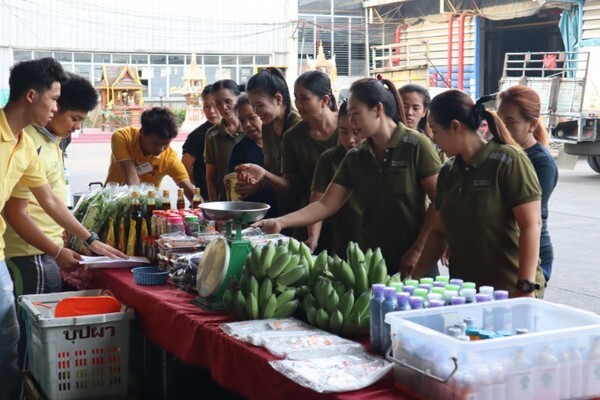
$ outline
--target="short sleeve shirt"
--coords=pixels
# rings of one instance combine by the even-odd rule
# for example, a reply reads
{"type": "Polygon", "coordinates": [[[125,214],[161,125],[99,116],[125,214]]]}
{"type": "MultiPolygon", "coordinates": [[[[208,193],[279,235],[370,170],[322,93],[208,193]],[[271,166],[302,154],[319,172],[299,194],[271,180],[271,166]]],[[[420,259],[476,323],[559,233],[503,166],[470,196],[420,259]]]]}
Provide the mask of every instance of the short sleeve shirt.
{"type": "Polygon", "coordinates": [[[194,177],[194,185],[200,189],[202,194],[208,193],[206,183],[206,168],[204,159],[205,138],[207,131],[214,125],[207,121],[195,129],[188,135],[182,147],[182,153],[185,154],[187,153],[194,157],[193,169],[194,177]]]}
{"type": "Polygon", "coordinates": [[[164,176],[168,175],[174,180],[176,184],[189,179],[187,172],[184,167],[177,154],[170,146],[158,156],[148,155],[144,154],[141,147],[139,128],[131,127],[125,127],[114,132],[111,138],[111,147],[112,151],[108,174],[105,182],[115,182],[121,184],[126,184],[126,178],[118,162],[126,160],[132,160],[135,166],[141,168],[146,166],[149,172],[145,172],[139,175],[140,181],[150,183],[159,188],[164,176]]]}
{"type": "Polygon", "coordinates": [[[269,172],[281,176],[281,164],[282,140],[284,133],[290,128],[301,121],[300,116],[295,112],[291,112],[285,122],[282,133],[280,135],[276,134],[273,128],[273,123],[271,123],[262,127],[264,160],[264,166],[269,172]]]}
{"type": "Polygon", "coordinates": [[[312,138],[309,134],[309,125],[305,121],[301,121],[285,132],[283,139],[282,160],[282,171],[283,175],[294,175],[298,178],[294,183],[294,187],[293,192],[299,196],[300,202],[299,206],[302,207],[307,204],[310,196],[310,188],[317,162],[321,154],[325,151],[336,146],[338,141],[338,134],[337,129],[331,137],[323,141],[312,138]]]}
{"type": "MultiPolygon", "coordinates": [[[[362,230],[362,209],[357,195],[354,193],[337,213],[331,217],[332,253],[340,256],[345,255],[349,240],[358,243],[363,249],[362,230]]],[[[346,150],[343,145],[339,145],[322,153],[316,167],[312,183],[311,192],[324,193],[331,182],[344,157],[346,154],[346,150]]]]}
{"type": "MultiPolygon", "coordinates": [[[[473,281],[478,285],[491,285],[498,289],[513,291],[516,286],[519,263],[519,230],[512,209],[517,206],[533,201],[540,200],[541,190],[534,169],[525,153],[511,146],[500,144],[493,140],[483,146],[467,164],[458,156],[450,159],[443,165],[438,179],[435,206],[439,211],[444,224],[446,236],[450,249],[450,275],[466,280],[473,281]]],[[[539,266],[535,281],[544,287],[544,279],[539,266]]]]}
{"type": "Polygon", "coordinates": [[[385,150],[381,163],[376,160],[370,139],[348,152],[342,162],[332,182],[353,190],[358,197],[363,208],[363,232],[366,247],[381,247],[390,274],[397,272],[402,255],[411,247],[418,235],[424,222],[427,208],[427,195],[421,181],[438,173],[441,164],[438,156],[430,140],[425,136],[400,124],[393,133],[390,143],[385,150]]]}
{"type": "MultiPolygon", "coordinates": [[[[44,128],[39,128],[31,125],[23,130],[30,137],[42,164],[43,171],[53,192],[61,199],[66,200],[66,185],[64,173],[64,167],[60,145],[60,139],[53,135],[44,128]]],[[[58,245],[63,245],[63,228],[52,219],[40,205],[27,186],[19,183],[12,191],[11,197],[30,200],[26,211],[45,235],[58,245]]],[[[9,224],[3,237],[6,243],[5,254],[6,258],[43,254],[40,250],[28,243],[17,234],[9,224]]]]}
{"type": "Polygon", "coordinates": [[[213,127],[207,132],[205,145],[204,158],[206,164],[213,164],[216,169],[217,188],[219,200],[226,200],[226,194],[223,179],[226,174],[229,159],[233,146],[245,136],[240,126],[239,130],[232,135],[227,131],[226,123],[223,119],[221,123],[213,127]]]}
{"type": "Polygon", "coordinates": [[[29,136],[22,131],[15,136],[10,128],[3,109],[0,109],[0,176],[2,180],[0,187],[0,260],[4,260],[4,251],[5,243],[3,238],[6,227],[6,224],[1,214],[5,204],[17,184],[23,185],[27,187],[40,187],[47,183],[40,160],[37,154],[35,146],[29,136]]]}

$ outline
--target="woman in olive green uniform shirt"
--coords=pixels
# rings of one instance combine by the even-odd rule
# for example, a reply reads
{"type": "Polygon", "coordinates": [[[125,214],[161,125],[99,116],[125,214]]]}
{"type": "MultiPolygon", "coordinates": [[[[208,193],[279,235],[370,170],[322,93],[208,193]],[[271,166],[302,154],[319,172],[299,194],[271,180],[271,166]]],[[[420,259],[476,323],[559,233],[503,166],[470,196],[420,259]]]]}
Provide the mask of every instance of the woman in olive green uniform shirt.
{"type": "Polygon", "coordinates": [[[348,111],[352,127],[359,136],[366,138],[365,142],[348,152],[343,160],[335,177],[322,198],[299,211],[279,218],[261,221],[255,224],[268,231],[278,231],[285,227],[307,225],[332,216],[355,191],[363,208],[363,232],[366,245],[372,247],[380,245],[390,273],[394,273],[403,265],[414,266],[421,252],[429,231],[429,215],[426,219],[426,195],[433,199],[440,163],[439,158],[428,138],[403,126],[404,114],[401,100],[392,82],[366,78],[357,81],[351,86],[348,102],[348,111]]]}
{"type": "Polygon", "coordinates": [[[206,166],[206,176],[208,191],[208,197],[209,201],[227,200],[223,179],[227,171],[227,167],[231,150],[234,144],[241,140],[244,136],[241,126],[234,108],[240,94],[244,89],[243,85],[239,86],[232,80],[226,79],[215,82],[212,86],[211,91],[214,97],[216,106],[222,118],[221,122],[207,131],[205,139],[205,150],[204,155],[206,166]]]}
{"type": "Polygon", "coordinates": [[[543,295],[544,280],[538,260],[541,217],[540,212],[540,187],[534,170],[525,153],[515,146],[510,134],[495,113],[485,110],[482,98],[475,105],[470,97],[462,91],[450,90],[439,95],[433,99],[430,109],[429,122],[437,142],[445,153],[454,157],[444,164],[438,179],[433,226],[425,248],[413,273],[413,278],[419,278],[430,263],[438,259],[448,244],[450,251],[450,274],[455,277],[474,282],[478,285],[491,285],[498,289],[508,290],[516,296],[532,296],[537,284],[536,296],[543,295]],[[487,143],[477,134],[477,129],[485,117],[495,139],[487,143]]]}
{"type": "MultiPolygon", "coordinates": [[[[263,122],[263,141],[264,167],[267,172],[277,177],[281,177],[281,158],[283,133],[301,120],[300,116],[292,110],[291,99],[286,81],[281,71],[274,67],[268,67],[250,78],[247,85],[248,97],[257,114],[263,122]]],[[[287,195],[285,189],[277,188],[279,212],[282,215],[290,211],[290,199],[287,195]]],[[[263,181],[275,186],[278,182],[265,176],[263,181]]],[[[248,184],[249,189],[255,185],[248,184]]]]}
{"type": "MultiPolygon", "coordinates": [[[[347,151],[362,143],[364,139],[358,136],[351,127],[347,111],[347,104],[345,100],[340,106],[338,113],[338,120],[339,144],[321,154],[315,170],[311,188],[314,201],[319,200],[333,179],[347,151]]],[[[337,213],[331,217],[332,253],[341,256],[345,255],[349,241],[357,242],[362,249],[363,245],[362,222],[362,209],[357,195],[353,194],[337,213]]]]}

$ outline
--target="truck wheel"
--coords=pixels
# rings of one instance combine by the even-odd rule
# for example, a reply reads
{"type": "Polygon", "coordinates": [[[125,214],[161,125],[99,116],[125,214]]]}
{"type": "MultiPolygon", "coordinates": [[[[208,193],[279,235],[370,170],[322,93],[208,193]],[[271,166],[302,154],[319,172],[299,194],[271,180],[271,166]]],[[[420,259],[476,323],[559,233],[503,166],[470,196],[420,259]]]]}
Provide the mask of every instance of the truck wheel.
{"type": "Polygon", "coordinates": [[[593,170],[594,172],[599,173],[600,173],[600,156],[588,156],[587,159],[587,161],[589,165],[593,170]]]}

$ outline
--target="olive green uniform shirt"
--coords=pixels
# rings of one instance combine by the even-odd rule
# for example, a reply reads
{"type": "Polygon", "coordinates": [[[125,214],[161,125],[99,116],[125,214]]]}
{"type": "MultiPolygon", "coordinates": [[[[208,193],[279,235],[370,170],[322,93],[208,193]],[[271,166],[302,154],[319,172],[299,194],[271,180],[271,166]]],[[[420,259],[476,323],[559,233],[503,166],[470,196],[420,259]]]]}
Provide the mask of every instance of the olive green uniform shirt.
{"type": "MultiPolygon", "coordinates": [[[[331,217],[331,223],[332,227],[331,232],[331,246],[333,253],[341,256],[345,255],[349,241],[353,241],[359,244],[362,249],[364,245],[362,238],[362,209],[357,195],[353,194],[337,213],[331,217]]],[[[315,171],[312,183],[311,192],[324,193],[331,182],[341,163],[346,154],[346,150],[343,145],[339,145],[324,152],[319,159],[315,171]]]]}
{"type": "Polygon", "coordinates": [[[348,152],[343,160],[333,181],[354,191],[363,207],[363,231],[365,247],[381,247],[390,275],[398,271],[401,257],[413,244],[423,225],[427,208],[426,203],[427,194],[420,181],[437,174],[441,165],[439,158],[430,140],[425,136],[404,126],[399,124],[385,150],[381,163],[376,160],[370,139],[348,152]]]}
{"type": "MultiPolygon", "coordinates": [[[[317,162],[320,156],[324,151],[336,146],[338,142],[338,130],[328,139],[323,141],[312,138],[309,134],[309,125],[305,121],[301,121],[286,131],[283,137],[282,148],[282,175],[293,175],[297,177],[292,183],[292,196],[297,200],[290,211],[294,211],[307,205],[310,198],[310,188],[317,162]]],[[[328,224],[324,224],[322,228],[323,241],[319,241],[320,247],[330,248],[330,243],[324,243],[327,237],[328,224]]],[[[298,239],[303,241],[306,237],[306,229],[297,230],[294,235],[298,239]]]]}
{"type": "MultiPolygon", "coordinates": [[[[447,161],[442,168],[438,179],[435,206],[439,211],[445,227],[446,236],[450,249],[450,276],[474,282],[478,285],[491,285],[497,289],[508,290],[511,294],[516,286],[519,263],[519,248],[518,244],[520,232],[512,210],[515,207],[541,198],[541,191],[535,171],[526,154],[511,146],[503,145],[493,140],[482,147],[467,165],[459,155],[447,161]]],[[[544,288],[544,278],[539,265],[535,280],[544,288]]],[[[543,293],[543,289],[536,293],[540,297],[543,293]]]]}
{"type": "MultiPolygon", "coordinates": [[[[303,120],[301,118],[294,110],[287,118],[284,124],[282,134],[277,136],[273,128],[273,123],[271,123],[262,127],[263,144],[264,164],[265,169],[276,175],[281,176],[282,139],[286,131],[296,124],[303,120]]],[[[277,192],[277,198],[280,215],[284,215],[290,211],[291,203],[289,196],[277,192]]]]}
{"type": "Polygon", "coordinates": [[[237,132],[233,135],[228,132],[226,123],[223,119],[219,124],[214,126],[206,132],[204,158],[206,164],[214,164],[216,169],[218,200],[223,201],[227,201],[226,192],[223,179],[227,172],[227,168],[232,146],[245,136],[240,126],[237,132]]]}

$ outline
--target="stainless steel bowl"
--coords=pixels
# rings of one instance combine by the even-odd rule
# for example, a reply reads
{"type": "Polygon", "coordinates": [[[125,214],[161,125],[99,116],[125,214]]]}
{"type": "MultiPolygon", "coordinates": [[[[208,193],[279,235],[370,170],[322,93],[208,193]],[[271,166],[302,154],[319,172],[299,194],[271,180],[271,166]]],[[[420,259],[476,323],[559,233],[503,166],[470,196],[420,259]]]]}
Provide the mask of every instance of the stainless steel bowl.
{"type": "Polygon", "coordinates": [[[221,221],[232,221],[246,223],[254,222],[263,219],[270,208],[270,205],[263,203],[240,201],[223,201],[221,202],[209,202],[200,204],[199,207],[202,211],[205,218],[210,220],[221,221]]]}

